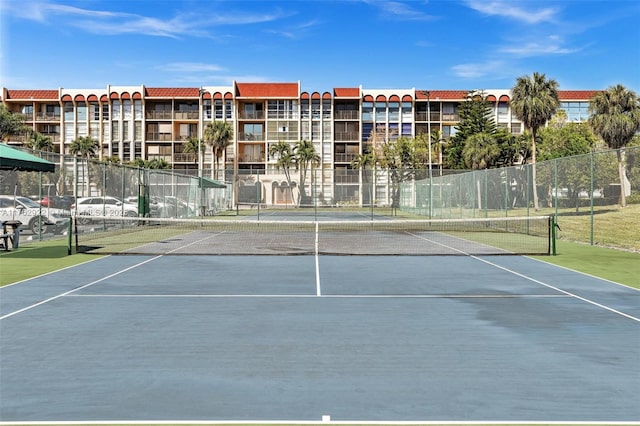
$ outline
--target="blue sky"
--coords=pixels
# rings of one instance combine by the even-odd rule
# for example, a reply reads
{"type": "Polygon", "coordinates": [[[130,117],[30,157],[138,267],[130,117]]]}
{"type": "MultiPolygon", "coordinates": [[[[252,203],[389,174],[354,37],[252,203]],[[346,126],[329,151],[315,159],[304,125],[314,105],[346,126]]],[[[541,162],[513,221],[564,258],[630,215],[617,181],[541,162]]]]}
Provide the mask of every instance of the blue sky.
{"type": "Polygon", "coordinates": [[[0,0],[1,26],[0,86],[12,89],[101,88],[111,85],[141,85],[152,87],[194,87],[245,82],[301,82],[303,91],[329,91],[335,87],[446,89],[465,90],[511,88],[519,76],[540,72],[558,81],[561,90],[602,89],[620,83],[640,94],[640,2],[633,0],[533,0],[432,0],[394,1],[374,0],[322,1],[164,0],[0,0]]]}

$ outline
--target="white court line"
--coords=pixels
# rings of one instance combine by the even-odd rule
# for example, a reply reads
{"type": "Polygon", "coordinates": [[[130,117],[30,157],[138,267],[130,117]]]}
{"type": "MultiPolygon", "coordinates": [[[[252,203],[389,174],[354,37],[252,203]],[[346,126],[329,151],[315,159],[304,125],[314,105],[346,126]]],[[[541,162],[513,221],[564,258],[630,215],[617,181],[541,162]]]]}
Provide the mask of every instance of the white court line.
{"type": "MultiPolygon", "coordinates": [[[[607,306],[562,289],[533,278],[510,269],[496,264],[480,257],[471,254],[470,257],[484,263],[513,274],[520,277],[554,290],[582,301],[619,315],[637,322],[640,322],[640,318],[631,315],[617,310],[607,306]]],[[[427,241],[453,250],[468,255],[470,255],[465,252],[445,245],[413,233],[409,233],[409,234],[427,241]]]]}
{"type": "Polygon", "coordinates": [[[316,220],[315,229],[315,265],[316,287],[316,295],[321,296],[320,278],[319,263],[319,225],[316,220]]]}
{"type": "MultiPolygon", "coordinates": [[[[509,299],[532,298],[568,298],[572,296],[561,294],[543,295],[537,294],[482,294],[474,295],[452,294],[430,294],[425,295],[421,294],[411,294],[403,295],[399,294],[389,295],[361,295],[354,294],[350,295],[322,295],[321,298],[360,299],[509,299]]],[[[319,295],[303,294],[274,294],[270,295],[250,294],[97,294],[69,294],[68,297],[89,298],[194,298],[216,298],[220,299],[243,298],[287,298],[298,299],[311,298],[315,299],[319,295]]]]}
{"type": "Polygon", "coordinates": [[[68,291],[55,296],[49,298],[16,311],[10,313],[0,317],[0,320],[2,320],[37,307],[52,301],[71,294],[77,291],[88,287],[123,273],[152,261],[153,261],[163,256],[156,256],[126,268],[117,272],[104,277],[68,291]]]}

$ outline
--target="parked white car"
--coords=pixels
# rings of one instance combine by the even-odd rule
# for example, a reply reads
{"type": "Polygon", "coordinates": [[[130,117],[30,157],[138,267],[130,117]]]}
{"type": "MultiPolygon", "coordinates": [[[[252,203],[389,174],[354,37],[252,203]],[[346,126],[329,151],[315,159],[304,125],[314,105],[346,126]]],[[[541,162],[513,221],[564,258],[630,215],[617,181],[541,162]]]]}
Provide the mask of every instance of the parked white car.
{"type": "Polygon", "coordinates": [[[122,216],[135,217],[138,215],[137,205],[124,202],[117,198],[108,196],[102,197],[90,197],[78,198],[71,208],[71,212],[74,217],[77,217],[79,222],[83,223],[82,216],[107,216],[118,217],[122,216]]]}
{"type": "Polygon", "coordinates": [[[26,229],[35,234],[51,232],[58,233],[63,233],[68,228],[71,215],[69,210],[45,207],[26,197],[9,195],[0,195],[0,221],[4,223],[6,221],[15,220],[22,223],[21,228],[26,229]]]}

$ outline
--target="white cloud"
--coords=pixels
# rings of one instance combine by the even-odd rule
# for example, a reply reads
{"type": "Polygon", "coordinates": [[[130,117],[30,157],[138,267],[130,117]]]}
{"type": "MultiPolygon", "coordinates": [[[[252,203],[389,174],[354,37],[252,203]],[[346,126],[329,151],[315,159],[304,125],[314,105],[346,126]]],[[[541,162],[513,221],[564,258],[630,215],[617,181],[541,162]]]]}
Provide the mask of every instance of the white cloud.
{"type": "MultiPolygon", "coordinates": [[[[27,3],[18,7],[12,7],[0,2],[2,12],[21,18],[46,23],[53,23],[76,27],[91,33],[107,35],[132,34],[177,38],[188,35],[202,37],[210,37],[210,30],[215,27],[234,25],[242,25],[269,22],[291,15],[291,13],[278,11],[267,13],[236,12],[218,13],[203,11],[197,13],[179,13],[170,18],[165,19],[129,13],[86,9],[77,7],[41,2],[27,3]]],[[[10,2],[15,6],[18,2],[10,2]]]]}
{"type": "Polygon", "coordinates": [[[487,76],[498,74],[502,75],[504,72],[504,62],[500,61],[487,61],[483,63],[469,63],[456,65],[452,67],[453,74],[458,77],[472,79],[476,79],[487,76]]]}
{"type": "Polygon", "coordinates": [[[515,46],[505,47],[499,49],[500,52],[522,57],[542,56],[549,55],[564,55],[574,53],[581,49],[572,49],[553,43],[547,43],[531,42],[524,44],[515,46]]]}
{"type": "Polygon", "coordinates": [[[435,19],[435,17],[408,5],[408,4],[397,1],[364,0],[363,1],[380,9],[383,17],[387,19],[412,20],[430,20],[435,19]]]}
{"type": "Polygon", "coordinates": [[[171,72],[186,73],[214,72],[226,71],[226,69],[217,65],[213,64],[200,63],[186,62],[176,62],[172,63],[158,65],[156,68],[171,72]]]}
{"type": "Polygon", "coordinates": [[[510,18],[530,24],[537,24],[543,22],[553,22],[558,14],[558,9],[548,7],[535,10],[528,10],[521,7],[513,2],[500,1],[468,0],[466,3],[469,7],[483,14],[493,16],[500,16],[510,18]]]}

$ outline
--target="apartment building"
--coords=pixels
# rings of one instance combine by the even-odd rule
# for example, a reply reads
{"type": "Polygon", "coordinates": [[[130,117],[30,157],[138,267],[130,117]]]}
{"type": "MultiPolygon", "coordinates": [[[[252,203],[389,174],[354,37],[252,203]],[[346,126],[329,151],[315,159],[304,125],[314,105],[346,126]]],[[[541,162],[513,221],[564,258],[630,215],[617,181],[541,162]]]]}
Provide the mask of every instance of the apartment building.
{"type": "MultiPolygon", "coordinates": [[[[362,189],[362,175],[350,165],[356,155],[365,151],[373,130],[383,138],[411,137],[439,130],[444,140],[454,134],[459,118],[457,110],[469,93],[465,90],[368,89],[362,87],[336,88],[323,92],[304,92],[299,82],[269,83],[234,82],[228,86],[209,86],[185,88],[158,88],[141,86],[109,86],[99,89],[16,90],[3,88],[1,101],[11,112],[24,114],[28,127],[52,139],[57,153],[69,154],[69,144],[79,136],[90,136],[99,143],[99,158],[117,157],[121,161],[164,159],[177,171],[190,174],[214,168],[214,159],[209,148],[199,164],[196,153],[185,152],[185,142],[191,138],[202,139],[205,126],[215,120],[228,121],[234,129],[234,139],[225,154],[218,179],[246,183],[248,176],[258,176],[265,191],[260,200],[271,204],[289,203],[284,180],[274,158],[268,158],[269,146],[280,141],[295,143],[300,140],[311,141],[321,159],[319,178],[313,179],[314,193],[328,199],[386,203],[389,197],[382,184],[375,194],[367,195],[362,189]]],[[[509,103],[511,96],[509,89],[482,90],[491,103],[496,124],[516,134],[523,132],[523,124],[512,115],[509,103]]],[[[595,91],[560,91],[561,106],[570,121],[583,121],[587,119],[588,101],[595,91]]],[[[7,143],[20,145],[25,142],[25,135],[11,135],[7,143]]],[[[441,160],[435,147],[432,165],[438,165],[441,160]]]]}

